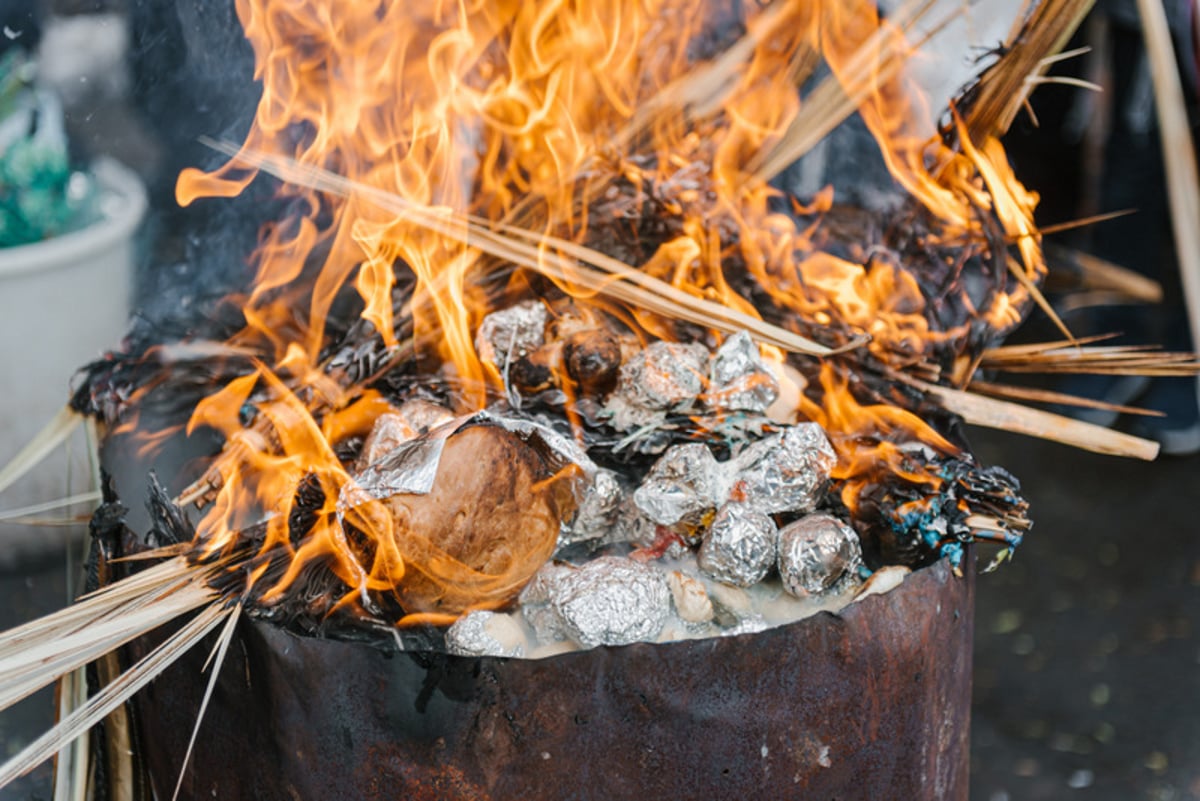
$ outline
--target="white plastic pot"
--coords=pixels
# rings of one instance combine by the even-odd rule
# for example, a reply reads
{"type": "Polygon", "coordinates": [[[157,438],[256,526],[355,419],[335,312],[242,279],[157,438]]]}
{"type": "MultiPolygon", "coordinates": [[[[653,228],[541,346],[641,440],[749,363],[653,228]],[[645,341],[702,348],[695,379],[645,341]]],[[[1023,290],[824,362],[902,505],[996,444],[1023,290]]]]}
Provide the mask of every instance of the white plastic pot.
{"type": "MultiPolygon", "coordinates": [[[[146,210],[146,194],[136,174],[112,160],[100,159],[91,167],[100,191],[98,202],[102,218],[86,228],[41,242],[0,250],[0,467],[4,466],[66,403],[74,371],[118,343],[126,328],[130,310],[134,234],[146,210]]],[[[86,462],[56,452],[29,475],[0,495],[0,511],[78,493],[87,488],[86,462]]],[[[81,456],[82,446],[74,444],[74,452],[81,456]]]]}

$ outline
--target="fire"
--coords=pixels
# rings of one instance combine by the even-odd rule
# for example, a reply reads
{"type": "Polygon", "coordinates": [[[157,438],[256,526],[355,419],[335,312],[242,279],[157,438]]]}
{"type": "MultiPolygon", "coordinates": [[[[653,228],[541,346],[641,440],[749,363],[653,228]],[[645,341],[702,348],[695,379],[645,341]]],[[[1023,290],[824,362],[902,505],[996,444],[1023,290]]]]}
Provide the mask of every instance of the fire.
{"type": "MultiPolygon", "coordinates": [[[[811,336],[830,328],[868,333],[871,353],[884,365],[935,362],[973,335],[967,324],[936,327],[934,305],[953,295],[999,334],[1012,328],[1043,268],[1031,212],[1037,198],[1016,184],[998,141],[972,142],[962,125],[942,131],[902,72],[871,61],[872,54],[911,50],[899,27],[878,17],[873,1],[782,2],[751,11],[741,30],[730,8],[700,0],[599,0],[426,2],[238,0],[237,11],[254,50],[263,96],[243,150],[286,157],[442,216],[449,227],[477,219],[598,249],[686,293],[811,336]],[[896,258],[885,239],[848,244],[822,223],[836,199],[828,189],[804,205],[789,200],[754,169],[806,112],[808,100],[797,88],[824,59],[874,135],[893,177],[917,201],[913,213],[927,222],[925,248],[946,253],[941,287],[923,286],[896,258]],[[1021,255],[999,259],[1019,279],[1016,288],[973,301],[956,283],[959,272],[997,225],[1021,255]],[[644,252],[618,251],[613,231],[635,225],[644,214],[661,221],[660,229],[637,232],[644,252]]],[[[352,294],[386,355],[406,354],[453,387],[460,414],[480,409],[505,386],[502,374],[476,353],[475,332],[485,314],[530,293],[530,278],[517,271],[506,285],[479,280],[508,268],[494,257],[356,195],[342,199],[289,183],[278,191],[295,200],[296,218],[265,229],[254,257],[257,273],[244,307],[246,326],[230,344],[259,356],[253,369],[198,405],[188,431],[206,425],[228,442],[213,468],[215,494],[199,525],[197,547],[204,558],[246,547],[245,531],[261,528],[253,543],[265,557],[248,579],[269,599],[276,598],[315,560],[325,564],[350,590],[344,603],[372,607],[372,593],[393,594],[424,620],[505,603],[549,554],[545,537],[485,568],[466,564],[424,537],[382,499],[365,492],[337,452],[342,443],[365,434],[390,405],[375,391],[351,390],[332,378],[326,355],[330,309],[352,294]],[[398,282],[412,289],[403,305],[393,302],[398,282]],[[297,497],[322,499],[300,510],[297,497]]],[[[809,398],[794,391],[796,411],[835,432],[849,507],[872,474],[888,469],[919,483],[935,479],[907,471],[899,446],[915,440],[947,455],[958,451],[914,415],[882,404],[862,405],[827,366],[809,398]]],[[[657,314],[605,298],[569,275],[554,282],[590,319],[619,321],[640,336],[673,339],[695,335],[657,314]]],[[[189,169],[178,178],[178,202],[236,195],[256,176],[236,159],[211,174],[189,169]]],[[[558,474],[537,490],[557,497],[558,474]]],[[[766,345],[763,354],[780,363],[783,354],[766,345]]],[[[564,511],[556,499],[543,512],[564,511]]],[[[544,259],[558,251],[542,243],[544,259]]]]}

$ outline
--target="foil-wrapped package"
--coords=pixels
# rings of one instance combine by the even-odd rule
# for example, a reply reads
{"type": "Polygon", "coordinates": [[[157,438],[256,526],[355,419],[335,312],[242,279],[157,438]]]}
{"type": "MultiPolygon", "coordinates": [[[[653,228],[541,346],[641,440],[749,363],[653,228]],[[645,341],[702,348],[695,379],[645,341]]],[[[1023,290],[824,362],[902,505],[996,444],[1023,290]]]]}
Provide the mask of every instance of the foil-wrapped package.
{"type": "Polygon", "coordinates": [[[716,580],[740,587],[748,587],[761,581],[776,562],[778,530],[771,518],[744,503],[733,502],[724,505],[718,510],[698,552],[698,564],[705,573],[716,580]]]}
{"type": "Polygon", "coordinates": [[[740,331],[725,340],[712,359],[708,389],[704,396],[708,407],[719,410],[738,410],[764,412],[780,394],[779,381],[763,362],[758,347],[746,331],[740,331]]]}
{"type": "Polygon", "coordinates": [[[704,389],[708,373],[709,351],[702,344],[656,341],[626,361],[620,370],[616,394],[632,405],[652,410],[666,410],[695,400],[704,389]]]}
{"type": "Polygon", "coordinates": [[[719,505],[727,492],[719,464],[706,446],[699,442],[672,446],[662,455],[649,472],[642,484],[634,493],[634,500],[638,508],[650,519],[656,523],[669,526],[680,522],[695,524],[700,522],[705,513],[719,505]]]}
{"type": "Polygon", "coordinates": [[[740,499],[764,514],[787,512],[807,512],[813,510],[821,500],[829,479],[829,474],[836,462],[836,455],[822,428],[817,423],[802,423],[750,445],[728,463],[733,472],[732,481],[740,499]]]}
{"type": "Polygon", "coordinates": [[[556,585],[578,569],[573,566],[557,562],[549,562],[541,567],[519,595],[518,602],[525,621],[533,630],[537,641],[542,644],[556,642],[565,639],[564,627],[558,614],[551,604],[556,585]]]}
{"type": "Polygon", "coordinates": [[[487,361],[501,368],[509,361],[529,353],[541,346],[544,342],[547,313],[545,306],[539,301],[528,301],[487,315],[480,324],[476,334],[476,350],[481,360],[487,361]]]}
{"type": "Polygon", "coordinates": [[[476,610],[469,613],[458,619],[447,631],[445,637],[447,652],[462,656],[485,656],[518,657],[523,655],[522,636],[518,624],[507,615],[498,615],[489,611],[476,610]]]}
{"type": "Polygon", "coordinates": [[[778,567],[785,590],[794,596],[802,598],[840,590],[857,581],[858,570],[862,563],[861,543],[856,532],[844,522],[828,514],[819,513],[807,516],[784,527],[779,534],[778,567]]]}
{"type": "Polygon", "coordinates": [[[672,597],[663,573],[655,567],[622,557],[602,557],[588,563],[555,582],[550,589],[552,608],[557,612],[567,636],[584,647],[603,645],[622,645],[654,639],[666,623],[672,597]]]}
{"type": "Polygon", "coordinates": [[[559,548],[586,542],[605,541],[611,538],[617,525],[624,494],[615,473],[609,470],[598,468],[584,492],[576,513],[570,522],[563,524],[558,541],[559,548]]]}

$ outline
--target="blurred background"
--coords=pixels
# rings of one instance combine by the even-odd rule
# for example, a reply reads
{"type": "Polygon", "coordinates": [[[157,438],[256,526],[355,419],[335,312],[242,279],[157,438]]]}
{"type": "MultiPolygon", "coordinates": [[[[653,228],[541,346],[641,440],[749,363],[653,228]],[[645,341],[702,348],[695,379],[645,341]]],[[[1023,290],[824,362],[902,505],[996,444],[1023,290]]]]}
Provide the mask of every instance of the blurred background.
{"type": "MultiPolygon", "coordinates": [[[[1088,379],[1047,387],[1160,410],[1165,417],[1146,419],[1084,415],[1159,440],[1167,453],[1154,463],[1138,463],[989,431],[972,431],[972,443],[981,463],[1002,465],[1021,478],[1037,525],[1011,563],[978,581],[972,754],[972,798],[987,801],[1060,798],[1200,800],[1200,420],[1195,379],[1144,381],[1088,379]]],[[[38,129],[46,133],[37,162],[50,193],[83,216],[116,220],[83,254],[60,254],[65,277],[43,309],[32,305],[17,283],[29,271],[0,262],[0,300],[20,297],[16,311],[0,310],[0,367],[9,385],[35,384],[46,344],[39,338],[61,316],[97,311],[86,336],[72,336],[69,364],[82,364],[118,343],[132,311],[132,325],[184,326],[198,303],[241,282],[257,228],[256,216],[202,202],[185,211],[175,207],[172,189],[180,168],[214,160],[195,140],[201,133],[241,140],[257,98],[249,46],[226,33],[239,27],[230,2],[3,0],[0,11],[0,72],[43,87],[45,100],[35,111],[38,129]],[[85,286],[68,268],[109,248],[121,266],[98,287],[85,286]],[[82,182],[72,177],[102,162],[112,165],[82,182]]],[[[1060,309],[1075,333],[1121,332],[1129,342],[1191,348],[1172,240],[1150,78],[1134,3],[1101,2],[1075,38],[1091,51],[1061,64],[1059,73],[1102,85],[1104,93],[1051,84],[1033,94],[1033,116],[1019,119],[1007,142],[1018,176],[1043,196],[1039,221],[1044,225],[1132,207],[1137,213],[1049,238],[1060,252],[1093,254],[1161,283],[1162,304],[1118,307],[1100,298],[1066,300],[1060,309]]],[[[23,526],[12,508],[52,497],[87,494],[93,471],[82,439],[69,455],[6,495],[0,529],[0,629],[65,605],[77,590],[86,526],[23,526]]],[[[67,396],[67,383],[46,381],[46,393],[18,408],[1,405],[0,463],[44,424],[67,396]]],[[[0,716],[0,756],[13,754],[51,722],[52,697],[44,692],[0,716]]],[[[1196,99],[1193,9],[1188,2],[1167,2],[1186,94],[1196,99]]],[[[1,799],[50,798],[50,771],[47,767],[0,792],[1,799]]],[[[19,209],[22,225],[62,226],[42,207],[19,209]]],[[[1055,338],[1046,320],[1033,318],[1018,338],[1055,338]]],[[[11,210],[0,236],[23,237],[11,210]]],[[[55,511],[63,517],[86,512],[86,496],[81,505],[55,511]]],[[[0,121],[6,96],[0,87],[0,121]]]]}

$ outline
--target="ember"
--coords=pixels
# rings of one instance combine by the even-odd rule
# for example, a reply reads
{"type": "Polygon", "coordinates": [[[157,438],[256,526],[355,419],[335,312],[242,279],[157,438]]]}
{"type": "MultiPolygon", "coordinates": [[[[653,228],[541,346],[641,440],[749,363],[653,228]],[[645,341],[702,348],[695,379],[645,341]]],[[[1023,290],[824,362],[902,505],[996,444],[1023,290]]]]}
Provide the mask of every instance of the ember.
{"type": "MultiPolygon", "coordinates": [[[[169,644],[180,651],[243,614],[295,631],[473,656],[536,657],[571,649],[757,632],[884,590],[884,581],[944,559],[961,576],[971,543],[993,543],[1006,559],[1030,525],[1015,477],[975,462],[961,438],[958,416],[1007,426],[1020,408],[967,392],[978,368],[1037,303],[1045,266],[1032,213],[1038,199],[1014,178],[999,140],[1010,106],[992,102],[996,75],[1029,56],[1029,28],[1021,28],[989,71],[944,114],[930,114],[908,71],[908,60],[939,4],[907,4],[886,21],[867,0],[780,2],[761,7],[679,0],[488,4],[239,1],[239,15],[257,55],[263,98],[244,144],[211,143],[231,158],[210,174],[190,168],[177,181],[178,202],[239,195],[252,181],[277,179],[296,216],[264,227],[238,330],[225,344],[136,341],[85,371],[72,406],[107,427],[107,450],[152,465],[169,446],[215,433],[221,445],[168,480],[175,498],[156,497],[157,550],[131,536],[110,536],[98,558],[117,580],[86,603],[117,616],[131,586],[171,601],[147,625],[202,610],[169,644]],[[794,197],[778,178],[816,142],[855,112],[876,140],[895,192],[881,212],[853,207],[830,188],[794,197]],[[111,560],[163,561],[142,571],[111,560]]],[[[144,632],[100,628],[87,634],[89,653],[114,648],[144,632]]],[[[1074,427],[1063,438],[1138,453],[1129,440],[1074,427]]],[[[113,493],[100,516],[120,518],[113,493]]],[[[114,689],[89,709],[125,698],[114,689]]]]}

